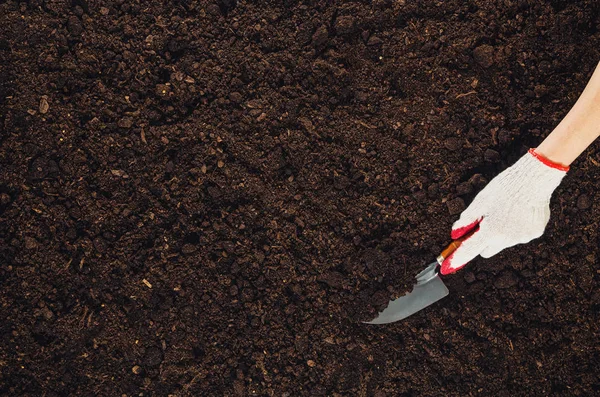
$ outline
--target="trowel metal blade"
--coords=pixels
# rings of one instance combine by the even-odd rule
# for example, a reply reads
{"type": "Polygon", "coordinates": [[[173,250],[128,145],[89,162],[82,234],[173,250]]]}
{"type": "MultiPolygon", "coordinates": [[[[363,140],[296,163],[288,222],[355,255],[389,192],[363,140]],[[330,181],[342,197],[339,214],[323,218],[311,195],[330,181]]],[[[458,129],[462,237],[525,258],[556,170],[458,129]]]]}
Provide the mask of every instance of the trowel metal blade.
{"type": "Polygon", "coordinates": [[[410,293],[397,299],[390,301],[388,307],[384,310],[373,320],[365,323],[370,324],[386,324],[401,320],[427,307],[448,295],[449,291],[439,276],[437,269],[438,263],[434,262],[416,276],[417,282],[410,293]]]}

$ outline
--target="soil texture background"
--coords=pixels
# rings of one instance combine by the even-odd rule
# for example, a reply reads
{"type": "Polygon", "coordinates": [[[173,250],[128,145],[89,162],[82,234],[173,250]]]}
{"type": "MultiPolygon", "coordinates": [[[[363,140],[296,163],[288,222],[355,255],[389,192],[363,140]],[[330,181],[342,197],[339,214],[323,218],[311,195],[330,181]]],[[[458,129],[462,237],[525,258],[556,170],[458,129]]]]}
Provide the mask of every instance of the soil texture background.
{"type": "Polygon", "coordinates": [[[594,0],[447,0],[302,1],[0,0],[0,394],[10,396],[505,396],[592,395],[600,393],[599,289],[600,153],[596,144],[578,159],[552,199],[552,216],[544,237],[486,260],[480,258],[445,280],[451,292],[444,300],[404,321],[384,326],[363,325],[391,300],[410,289],[414,276],[448,244],[450,227],[479,190],[551,131],[575,102],[600,58],[600,4],[594,0]]]}

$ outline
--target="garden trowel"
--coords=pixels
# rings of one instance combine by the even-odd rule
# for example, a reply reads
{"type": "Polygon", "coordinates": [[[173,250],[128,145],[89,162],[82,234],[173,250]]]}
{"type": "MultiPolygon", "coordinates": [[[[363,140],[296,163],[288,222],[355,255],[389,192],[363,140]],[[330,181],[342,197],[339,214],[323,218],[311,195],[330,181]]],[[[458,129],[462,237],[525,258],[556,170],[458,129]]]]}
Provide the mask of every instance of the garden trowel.
{"type": "Polygon", "coordinates": [[[370,324],[386,324],[401,320],[427,307],[448,295],[449,291],[443,282],[440,277],[439,270],[443,261],[449,256],[468,238],[473,234],[474,231],[454,241],[437,257],[437,260],[429,265],[416,276],[417,283],[414,286],[411,292],[395,300],[391,300],[386,309],[379,313],[375,319],[365,323],[370,324]]]}

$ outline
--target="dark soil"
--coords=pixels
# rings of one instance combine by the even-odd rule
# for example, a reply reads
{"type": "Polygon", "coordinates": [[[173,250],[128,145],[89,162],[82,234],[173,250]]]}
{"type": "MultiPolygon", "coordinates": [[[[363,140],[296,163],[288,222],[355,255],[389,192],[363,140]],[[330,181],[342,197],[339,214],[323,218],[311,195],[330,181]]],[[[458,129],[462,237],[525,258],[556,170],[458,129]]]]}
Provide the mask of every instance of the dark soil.
{"type": "Polygon", "coordinates": [[[483,185],[547,135],[574,103],[600,57],[600,6],[596,0],[447,0],[304,1],[0,0],[0,395],[15,396],[441,396],[593,395],[600,392],[599,287],[600,153],[596,144],[577,161],[552,201],[553,214],[544,237],[525,246],[511,248],[488,260],[479,259],[446,280],[451,296],[406,320],[386,326],[363,326],[388,301],[409,289],[414,277],[449,241],[450,226],[483,185]]]}

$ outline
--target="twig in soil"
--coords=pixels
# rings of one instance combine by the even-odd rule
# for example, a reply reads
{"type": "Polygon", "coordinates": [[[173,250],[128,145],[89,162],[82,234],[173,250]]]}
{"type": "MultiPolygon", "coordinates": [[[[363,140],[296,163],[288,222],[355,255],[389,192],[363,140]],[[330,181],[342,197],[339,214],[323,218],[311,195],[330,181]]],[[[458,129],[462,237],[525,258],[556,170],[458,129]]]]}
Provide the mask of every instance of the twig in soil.
{"type": "Polygon", "coordinates": [[[471,91],[469,92],[461,94],[458,94],[455,99],[459,99],[459,98],[468,96],[474,94],[478,93],[475,91],[471,91]]]}
{"type": "Polygon", "coordinates": [[[377,129],[377,127],[366,123],[360,120],[355,120],[356,123],[366,128],[371,129],[377,129]]]}
{"type": "Polygon", "coordinates": [[[498,145],[497,135],[498,129],[499,128],[494,128],[491,130],[492,136],[492,140],[494,144],[494,145],[498,145]]]}
{"type": "Polygon", "coordinates": [[[591,162],[596,166],[600,166],[600,163],[599,163],[590,156],[590,157],[587,158],[591,161],[589,162],[591,162]]]}
{"type": "Polygon", "coordinates": [[[84,308],[84,313],[81,319],[80,320],[80,328],[84,328],[85,320],[87,316],[89,310],[87,306],[85,307],[84,308]]]}
{"type": "Polygon", "coordinates": [[[203,378],[203,373],[202,371],[198,371],[191,380],[191,381],[184,385],[183,389],[186,391],[188,391],[193,385],[197,380],[203,378]]]}

